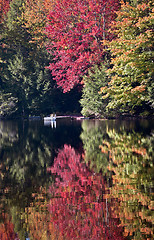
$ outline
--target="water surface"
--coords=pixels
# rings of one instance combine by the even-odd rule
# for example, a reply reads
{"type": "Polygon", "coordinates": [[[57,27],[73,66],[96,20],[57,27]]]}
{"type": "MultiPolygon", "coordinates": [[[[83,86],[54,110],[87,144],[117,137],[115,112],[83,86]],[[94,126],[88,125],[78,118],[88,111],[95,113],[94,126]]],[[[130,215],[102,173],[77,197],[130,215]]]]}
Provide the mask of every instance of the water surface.
{"type": "Polygon", "coordinates": [[[154,128],[151,121],[143,120],[138,121],[96,120],[84,120],[80,121],[68,119],[59,119],[54,123],[44,124],[43,121],[0,121],[0,239],[9,240],[20,240],[24,239],[47,240],[52,239],[70,240],[74,239],[78,240],[139,239],[153,239],[153,217],[152,213],[153,207],[153,175],[154,169],[153,164],[154,128]]]}

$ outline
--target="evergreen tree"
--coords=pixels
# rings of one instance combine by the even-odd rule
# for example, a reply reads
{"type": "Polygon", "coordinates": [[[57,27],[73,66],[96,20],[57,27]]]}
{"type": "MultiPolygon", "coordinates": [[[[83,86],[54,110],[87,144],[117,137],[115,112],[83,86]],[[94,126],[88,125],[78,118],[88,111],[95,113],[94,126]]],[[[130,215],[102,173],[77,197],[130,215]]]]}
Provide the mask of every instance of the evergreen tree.
{"type": "Polygon", "coordinates": [[[51,60],[51,56],[42,45],[42,47],[38,49],[37,42],[31,41],[32,37],[29,30],[25,27],[24,22],[25,20],[23,16],[25,10],[24,5],[24,0],[11,0],[10,6],[7,17],[3,23],[3,29],[0,29],[0,91],[8,97],[4,110],[3,100],[7,98],[1,95],[0,107],[1,109],[1,117],[15,115],[18,117],[32,115],[41,115],[39,114],[47,115],[53,112],[58,112],[62,113],[69,112],[80,112],[80,106],[78,102],[81,95],[76,88],[65,95],[60,89],[57,89],[57,85],[55,81],[52,81],[52,77],[47,68],[46,68],[51,60]],[[13,101],[13,109],[11,110],[8,104],[13,101]]]}
{"type": "Polygon", "coordinates": [[[1,90],[0,92],[0,118],[3,118],[11,116],[16,112],[17,108],[17,98],[14,97],[10,94],[12,93],[3,93],[1,90]]]}
{"type": "Polygon", "coordinates": [[[88,76],[85,76],[84,79],[84,87],[82,93],[82,97],[80,101],[82,107],[82,111],[81,111],[84,116],[90,116],[101,117],[99,116],[105,117],[106,115],[106,111],[105,109],[108,102],[108,100],[104,100],[102,99],[102,95],[99,94],[100,88],[101,88],[106,86],[108,81],[107,76],[105,71],[106,69],[103,64],[101,67],[96,66],[92,68],[89,72],[88,76]]]}

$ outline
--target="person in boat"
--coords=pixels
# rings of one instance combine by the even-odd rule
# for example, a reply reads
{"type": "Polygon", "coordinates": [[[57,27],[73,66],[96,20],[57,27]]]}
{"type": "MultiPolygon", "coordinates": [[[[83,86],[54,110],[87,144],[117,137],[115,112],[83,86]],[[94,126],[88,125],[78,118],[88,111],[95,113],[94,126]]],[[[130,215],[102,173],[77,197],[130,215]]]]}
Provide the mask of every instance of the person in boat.
{"type": "Polygon", "coordinates": [[[55,114],[50,114],[50,116],[52,119],[56,119],[56,114],[54,115],[55,114]]]}

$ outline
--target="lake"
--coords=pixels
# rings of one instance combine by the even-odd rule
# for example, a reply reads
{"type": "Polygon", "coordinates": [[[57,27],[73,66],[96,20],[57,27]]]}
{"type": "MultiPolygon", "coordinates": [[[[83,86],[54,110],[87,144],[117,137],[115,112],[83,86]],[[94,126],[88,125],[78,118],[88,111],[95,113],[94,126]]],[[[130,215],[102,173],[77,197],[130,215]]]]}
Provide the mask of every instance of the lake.
{"type": "Polygon", "coordinates": [[[0,240],[37,240],[88,240],[149,239],[154,239],[153,226],[153,191],[154,187],[153,183],[154,169],[153,161],[154,157],[154,126],[152,121],[144,120],[123,121],[121,120],[84,120],[80,121],[68,119],[56,119],[58,121],[46,124],[42,121],[33,120],[29,121],[0,121],[0,240]]]}

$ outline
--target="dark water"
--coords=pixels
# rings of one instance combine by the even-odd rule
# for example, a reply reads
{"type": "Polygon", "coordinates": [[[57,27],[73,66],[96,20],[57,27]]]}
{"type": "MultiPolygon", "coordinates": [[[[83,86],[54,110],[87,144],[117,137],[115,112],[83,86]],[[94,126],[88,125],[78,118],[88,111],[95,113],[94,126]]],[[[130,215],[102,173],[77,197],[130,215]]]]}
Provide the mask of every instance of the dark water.
{"type": "Polygon", "coordinates": [[[56,123],[44,125],[43,121],[18,122],[6,121],[0,121],[0,240],[22,240],[26,239],[45,240],[88,240],[149,239],[153,239],[153,186],[154,166],[153,168],[154,127],[151,122],[146,120],[138,121],[103,121],[85,120],[81,121],[66,119],[58,119],[56,123]]]}

